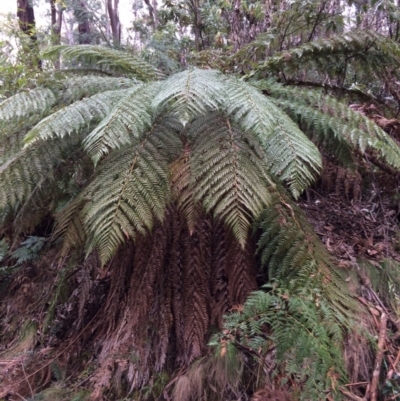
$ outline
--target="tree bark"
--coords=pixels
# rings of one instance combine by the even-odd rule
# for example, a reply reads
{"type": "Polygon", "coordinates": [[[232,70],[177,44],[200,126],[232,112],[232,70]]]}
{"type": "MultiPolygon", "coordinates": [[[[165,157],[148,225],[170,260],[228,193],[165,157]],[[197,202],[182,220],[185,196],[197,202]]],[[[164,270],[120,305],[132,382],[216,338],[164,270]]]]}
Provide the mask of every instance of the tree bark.
{"type": "Polygon", "coordinates": [[[80,0],[75,0],[73,3],[73,9],[74,15],[78,23],[78,44],[90,44],[92,40],[91,35],[91,29],[89,20],[88,15],[88,11],[84,1],[80,0]]]}
{"type": "Polygon", "coordinates": [[[110,20],[112,34],[114,45],[120,45],[121,37],[121,24],[120,24],[118,8],[119,4],[119,0],[107,0],[107,9],[110,20]]]}
{"type": "Polygon", "coordinates": [[[39,57],[39,49],[37,40],[36,29],[36,25],[34,11],[33,6],[31,0],[17,0],[17,14],[20,30],[30,38],[30,44],[26,50],[31,54],[33,54],[33,65],[41,69],[42,65],[41,59],[39,57]]]}
{"type": "MultiPolygon", "coordinates": [[[[51,39],[52,45],[59,45],[61,42],[61,34],[62,22],[63,12],[66,8],[62,6],[57,7],[56,0],[51,0],[50,4],[51,10],[51,39]]],[[[60,69],[60,60],[58,56],[54,63],[56,69],[60,69]]]]}

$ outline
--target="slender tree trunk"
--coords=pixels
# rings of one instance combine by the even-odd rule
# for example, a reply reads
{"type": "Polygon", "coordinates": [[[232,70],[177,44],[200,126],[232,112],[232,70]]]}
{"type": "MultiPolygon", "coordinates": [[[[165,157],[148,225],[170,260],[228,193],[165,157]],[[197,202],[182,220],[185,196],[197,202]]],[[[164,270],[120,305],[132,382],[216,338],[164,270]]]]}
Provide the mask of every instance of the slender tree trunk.
{"type": "Polygon", "coordinates": [[[204,47],[204,43],[202,35],[202,25],[200,11],[200,5],[198,0],[189,0],[188,3],[190,10],[192,14],[193,31],[195,38],[196,50],[200,50],[204,47]]]}
{"type": "Polygon", "coordinates": [[[39,49],[37,40],[36,29],[36,25],[34,11],[33,6],[31,0],[17,0],[17,14],[20,30],[26,34],[30,39],[30,43],[26,49],[29,54],[33,55],[33,64],[41,70],[42,64],[41,60],[39,57],[39,49]]]}
{"type": "Polygon", "coordinates": [[[147,6],[149,14],[149,17],[152,22],[154,30],[156,30],[158,26],[158,17],[157,6],[157,2],[156,0],[152,0],[150,3],[150,0],[144,0],[144,1],[147,6]]]}
{"type": "Polygon", "coordinates": [[[119,0],[107,0],[107,9],[110,20],[112,34],[114,45],[119,45],[121,40],[121,24],[120,24],[118,8],[119,4],[119,0]]]}
{"type": "MultiPolygon", "coordinates": [[[[52,45],[59,45],[61,42],[61,33],[63,14],[65,7],[59,5],[57,8],[56,0],[51,0],[50,4],[51,10],[51,32],[52,36],[51,37],[52,45]]],[[[60,61],[59,57],[54,63],[56,69],[60,69],[60,61]]]]}

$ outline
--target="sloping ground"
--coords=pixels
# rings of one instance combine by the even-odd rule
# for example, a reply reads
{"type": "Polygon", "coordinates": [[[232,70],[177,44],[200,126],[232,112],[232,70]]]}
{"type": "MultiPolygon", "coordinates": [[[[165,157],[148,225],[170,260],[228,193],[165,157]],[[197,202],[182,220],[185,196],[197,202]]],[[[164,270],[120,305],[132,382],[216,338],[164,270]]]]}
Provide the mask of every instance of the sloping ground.
{"type": "Polygon", "coordinates": [[[300,205],[328,250],[338,261],[338,265],[343,268],[350,288],[362,305],[365,327],[359,330],[369,330],[378,342],[378,348],[372,346],[355,333],[345,345],[345,358],[350,382],[342,392],[347,399],[359,401],[372,399],[387,400],[397,399],[400,388],[400,351],[398,339],[400,338],[399,304],[400,264],[400,233],[399,229],[400,213],[398,187],[399,177],[378,171],[367,162],[362,173],[344,170],[325,159],[322,179],[314,189],[309,190],[300,205]]]}

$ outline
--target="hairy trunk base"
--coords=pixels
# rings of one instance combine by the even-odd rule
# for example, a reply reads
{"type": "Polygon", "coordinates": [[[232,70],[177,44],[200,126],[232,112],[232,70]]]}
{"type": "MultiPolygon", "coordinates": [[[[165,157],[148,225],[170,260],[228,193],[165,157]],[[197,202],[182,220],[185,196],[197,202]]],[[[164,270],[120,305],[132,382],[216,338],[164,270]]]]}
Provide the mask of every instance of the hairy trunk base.
{"type": "MultiPolygon", "coordinates": [[[[184,220],[176,210],[170,210],[163,223],[156,224],[151,235],[139,237],[134,245],[130,242],[120,250],[108,266],[101,270],[98,258],[93,254],[77,267],[68,269],[74,280],[68,300],[58,305],[56,316],[49,326],[49,335],[41,339],[46,345],[57,347],[61,343],[55,362],[61,365],[67,376],[84,369],[90,354],[96,356],[95,370],[83,380],[94,390],[90,399],[101,400],[106,391],[108,398],[122,397],[158,380],[160,375],[187,368],[193,361],[207,353],[207,342],[211,334],[222,327],[222,316],[232,308],[243,303],[249,292],[256,289],[254,249],[250,244],[243,250],[231,234],[222,224],[205,215],[197,223],[191,236],[184,220]]],[[[6,375],[3,379],[10,391],[24,396],[29,394],[30,387],[40,389],[45,385],[46,377],[40,380],[34,375],[16,385],[15,376],[6,375]]],[[[21,361],[29,370],[28,375],[43,365],[40,355],[30,356],[23,352],[33,348],[31,343],[21,354],[21,361]],[[26,363],[32,356],[36,363],[26,363]]],[[[62,285],[60,278],[55,283],[56,287],[62,285]]]]}

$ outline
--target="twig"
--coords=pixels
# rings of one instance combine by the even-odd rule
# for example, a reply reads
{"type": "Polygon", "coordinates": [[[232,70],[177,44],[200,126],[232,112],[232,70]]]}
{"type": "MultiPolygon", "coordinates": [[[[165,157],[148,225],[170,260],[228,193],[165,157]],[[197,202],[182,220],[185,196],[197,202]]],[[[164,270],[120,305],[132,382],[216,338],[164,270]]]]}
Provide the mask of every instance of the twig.
{"type": "Polygon", "coordinates": [[[26,381],[27,381],[31,394],[32,398],[34,398],[34,395],[33,390],[31,386],[30,382],[26,374],[24,367],[23,360],[21,360],[21,365],[24,376],[26,381]]]}
{"type": "Polygon", "coordinates": [[[397,355],[397,356],[394,363],[394,368],[396,371],[396,367],[399,362],[400,358],[400,348],[397,355]]]}
{"type": "Polygon", "coordinates": [[[383,358],[385,341],[386,339],[386,328],[388,319],[386,314],[382,312],[381,318],[379,334],[377,348],[378,348],[376,356],[375,365],[371,381],[370,394],[371,394],[370,401],[377,401],[377,392],[381,367],[383,358]]]}
{"type": "Polygon", "coordinates": [[[24,401],[28,401],[28,400],[19,394],[17,393],[13,393],[18,396],[24,401]]]}
{"type": "Polygon", "coordinates": [[[348,391],[343,389],[344,388],[340,388],[340,392],[345,396],[353,401],[366,401],[366,399],[364,398],[359,397],[356,395],[348,391]]]}
{"type": "Polygon", "coordinates": [[[358,382],[356,383],[351,383],[343,385],[346,387],[361,385],[364,385],[370,383],[368,382],[358,382]]]}

